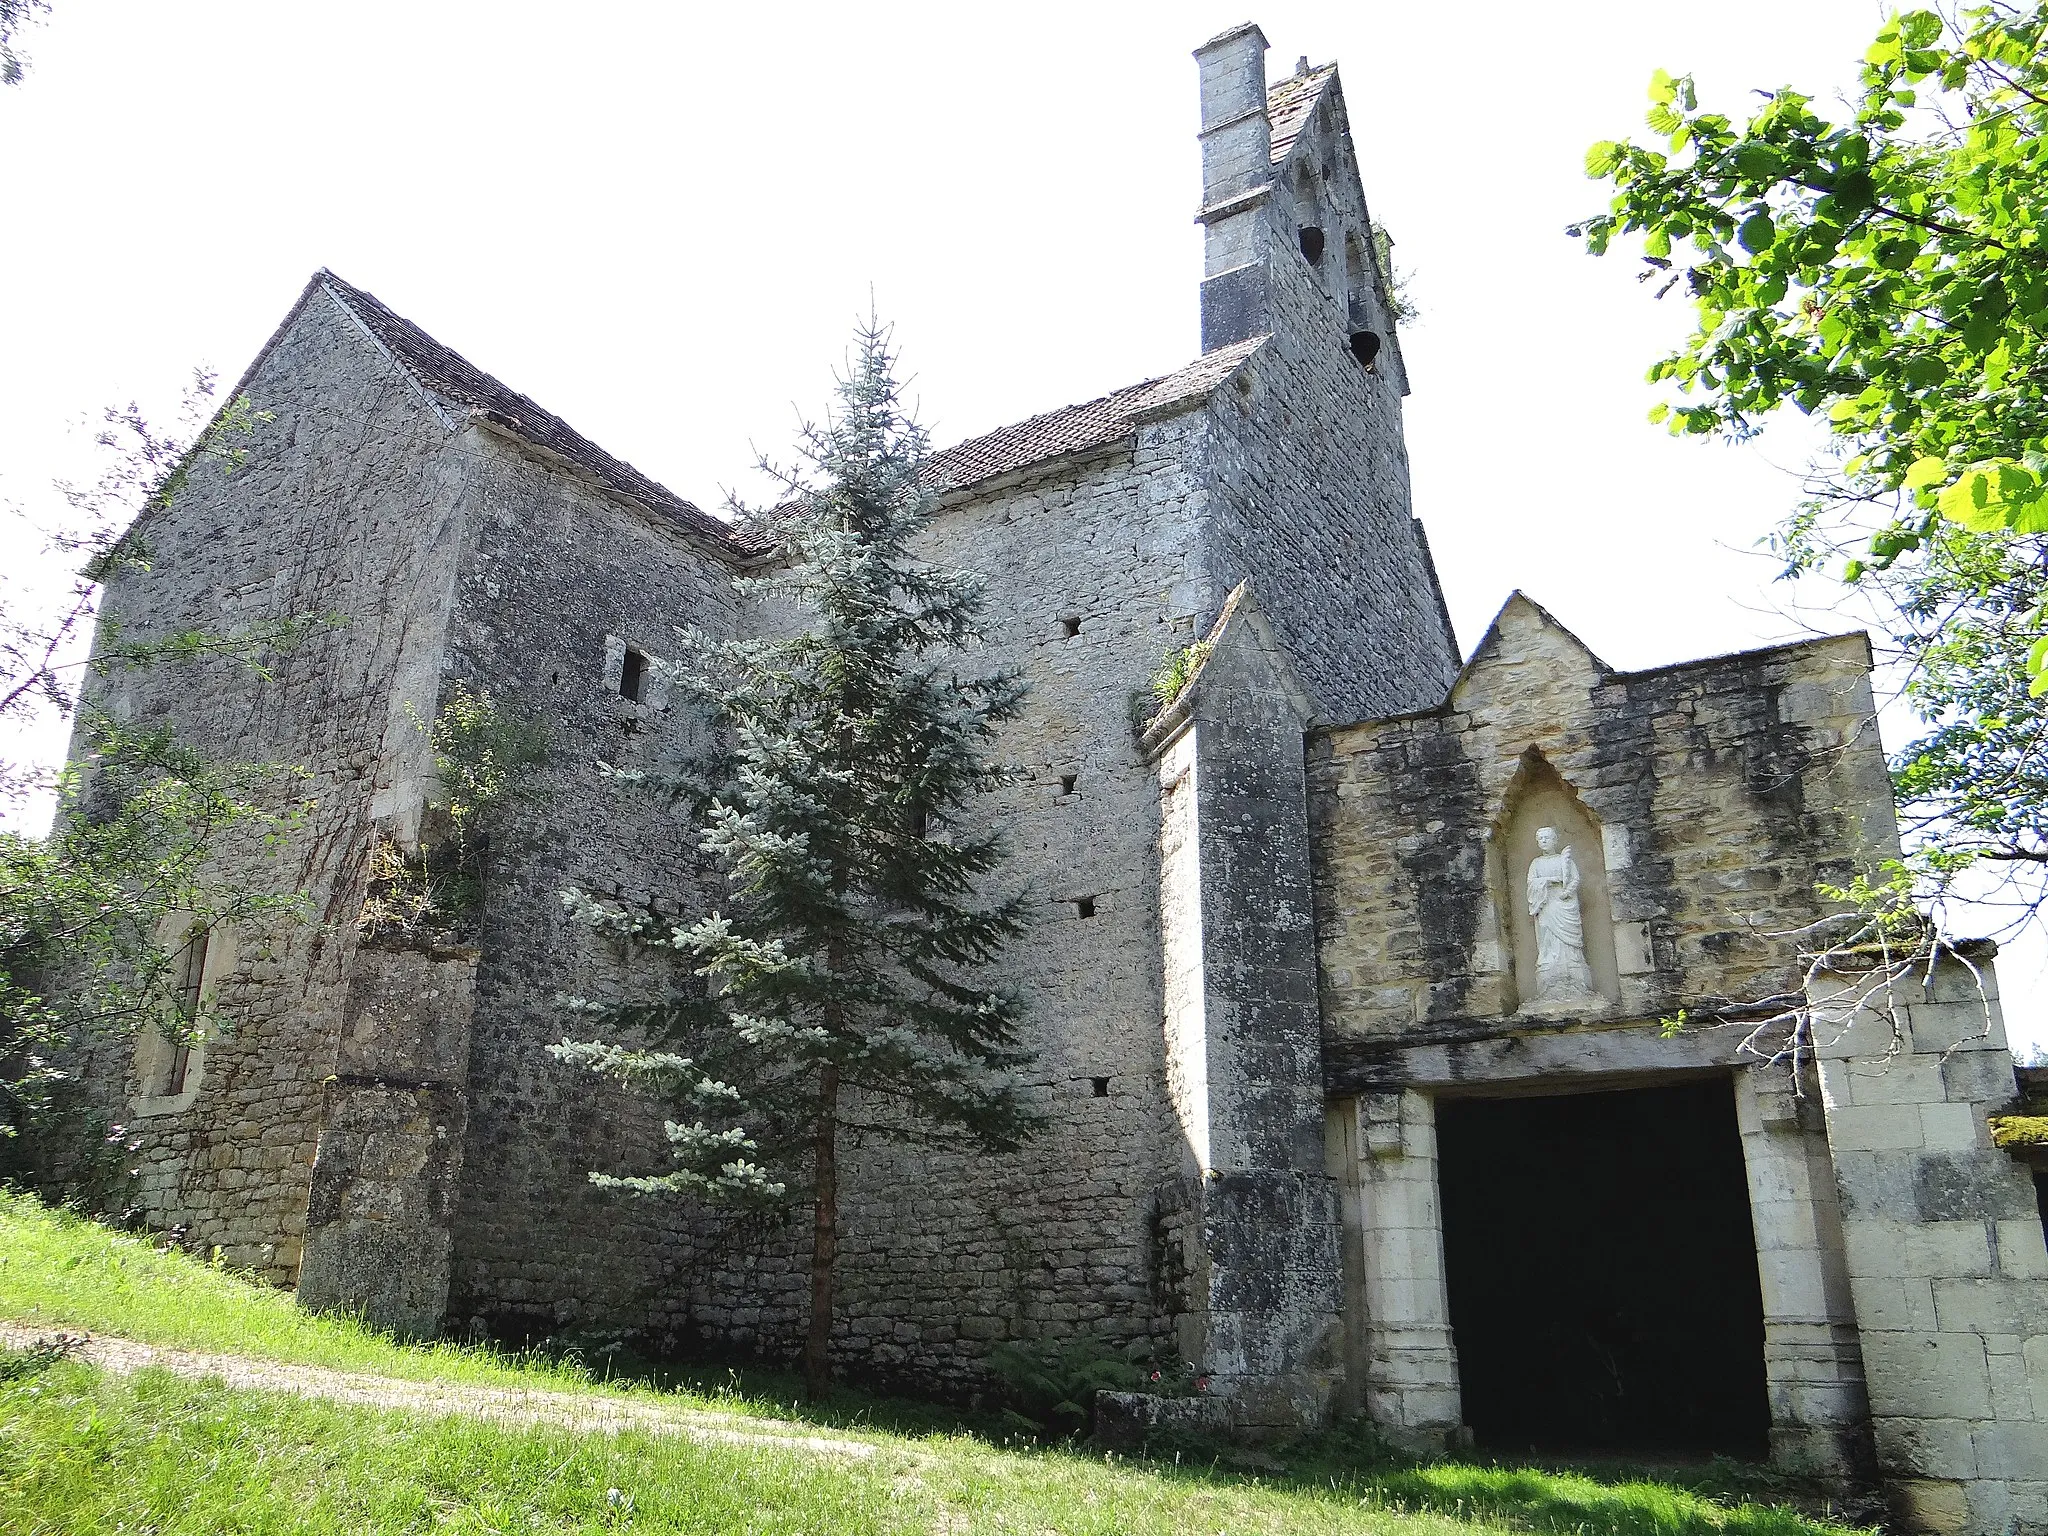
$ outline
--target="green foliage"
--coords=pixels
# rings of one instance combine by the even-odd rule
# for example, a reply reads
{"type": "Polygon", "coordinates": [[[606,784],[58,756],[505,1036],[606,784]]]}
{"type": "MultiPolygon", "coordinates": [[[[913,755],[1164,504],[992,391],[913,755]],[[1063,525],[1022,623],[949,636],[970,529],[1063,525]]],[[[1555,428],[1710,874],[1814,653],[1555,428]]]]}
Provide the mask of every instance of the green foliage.
{"type": "Polygon", "coordinates": [[[982,580],[920,560],[911,547],[937,503],[921,474],[928,438],[904,410],[885,331],[864,328],[833,419],[805,433],[806,476],[787,476],[792,501],[763,525],[777,540],[777,568],[740,584],[798,626],[783,638],[714,642],[693,635],[677,668],[677,688],[712,717],[724,745],[671,787],[695,814],[702,852],[725,876],[729,897],[716,911],[679,917],[576,890],[563,894],[570,914],[607,938],[676,961],[677,984],[657,1002],[566,1002],[594,1037],[551,1046],[558,1059],[656,1094],[679,1109],[666,1128],[673,1167],[628,1177],[592,1173],[603,1186],[759,1208],[809,1200],[814,1211],[812,1389],[823,1390],[839,1133],[1009,1149],[1037,1126],[1016,1085],[1018,997],[989,980],[986,969],[1025,922],[1022,896],[986,897],[981,889],[1003,858],[982,797],[1014,776],[990,757],[999,726],[1017,715],[1024,688],[1015,672],[975,673],[969,663],[984,634],[982,580]]]}
{"type": "Polygon", "coordinates": [[[1398,324],[1406,324],[1421,314],[1413,296],[1414,273],[1397,268],[1393,260],[1394,240],[1385,227],[1375,222],[1371,227],[1372,248],[1382,279],[1382,288],[1393,320],[1398,324]]]}
{"type": "Polygon", "coordinates": [[[1648,123],[1663,143],[1603,142],[1588,151],[1587,173],[1614,185],[1610,208],[1573,229],[1599,255],[1626,233],[1641,236],[1645,279],[1692,299],[1698,323],[1685,345],[1649,370],[1670,392],[1651,412],[1678,434],[1748,436],[1788,405],[1825,423],[1834,451],[1814,472],[1811,499],[1775,538],[1790,575],[1832,569],[1884,638],[1906,701],[1929,729],[1894,764],[1925,894],[1975,860],[2048,864],[2048,785],[2042,781],[2043,691],[2048,681],[2048,275],[2048,6],[1995,4],[1964,10],[1952,22],[1927,9],[1893,15],[1864,56],[1860,92],[1840,122],[1791,88],[1775,91],[1742,122],[1701,107],[1691,78],[1656,74],[1648,123]]]}
{"type": "Polygon", "coordinates": [[[76,1361],[49,1360],[0,1383],[0,1530],[97,1531],[150,1523],[167,1532],[499,1530],[605,1530],[620,1517],[611,1489],[633,1497],[633,1529],[704,1531],[1112,1531],[1158,1536],[1221,1530],[1312,1536],[1461,1536],[1502,1530],[1562,1536],[1849,1536],[1843,1524],[1784,1506],[1785,1487],[1762,1468],[1717,1462],[1652,1473],[1640,1467],[1563,1468],[1415,1461],[1390,1453],[1358,1422],[1284,1447],[1251,1463],[1214,1447],[1135,1462],[1078,1447],[1019,1448],[999,1431],[977,1439],[933,1409],[908,1434],[879,1431],[887,1406],[846,1393],[822,1408],[729,1392],[675,1394],[601,1383],[565,1364],[449,1344],[401,1345],[349,1318],[307,1314],[283,1291],[0,1191],[0,1318],[310,1366],[409,1382],[546,1390],[674,1410],[714,1409],[716,1431],[786,1435],[789,1414],[832,1425],[877,1447],[872,1459],[823,1458],[769,1448],[395,1412],[177,1379],[159,1370],[116,1381],[76,1361]]]}
{"type": "Polygon", "coordinates": [[[1652,366],[1650,379],[1674,383],[1680,398],[1667,407],[1673,432],[1749,431],[1758,418],[1787,404],[1821,416],[1856,452],[1844,472],[1872,490],[1904,492],[1897,555],[1946,514],[1972,528],[2048,532],[2048,504],[2041,487],[2048,410],[2039,393],[2048,310],[2048,249],[2041,241],[2048,168],[2048,64],[2041,52],[2048,10],[1973,9],[1959,34],[1929,10],[1894,16],[1865,56],[1861,93],[1848,123],[1825,120],[1799,92],[1777,90],[1745,125],[1699,108],[1691,79],[1657,74],[1649,123],[1667,138],[1664,150],[1610,141],[1589,151],[1588,171],[1617,187],[1611,210],[1578,226],[1592,251],[1602,254],[1620,232],[1641,232],[1650,269],[1694,298],[1700,325],[1682,350],[1652,366]]]}
{"type": "Polygon", "coordinates": [[[1156,714],[1171,708],[1199,672],[1213,650],[1213,642],[1205,640],[1192,643],[1170,654],[1152,674],[1149,683],[1156,714]]]}
{"type": "Polygon", "coordinates": [[[507,808],[536,799],[535,773],[548,759],[547,734],[538,720],[496,703],[486,690],[472,690],[460,681],[452,685],[427,733],[439,787],[437,805],[444,811],[458,844],[468,846],[478,840],[489,822],[507,808]]]}
{"type": "Polygon", "coordinates": [[[2014,1114],[1991,1117],[1988,1122],[1994,1144],[2002,1149],[2035,1148],[2048,1149],[2048,1116],[2014,1114]]]}
{"type": "Polygon", "coordinates": [[[217,1027],[208,997],[190,1018],[179,1018],[170,996],[179,951],[192,926],[256,934],[299,913],[298,893],[263,893],[221,881],[214,862],[230,844],[252,856],[277,845],[303,817],[296,775],[272,768],[217,763],[179,742],[169,729],[137,730],[90,713],[79,722],[83,750],[59,783],[59,812],[53,832],[41,840],[0,831],[0,1058],[10,1063],[0,1074],[0,1142],[62,1109],[68,1076],[54,1061],[60,1046],[155,1026],[192,1044],[217,1027]],[[183,915],[175,934],[165,930],[173,914],[183,915]]]}
{"type": "Polygon", "coordinates": [[[539,798],[538,774],[549,754],[546,732],[537,720],[496,703],[488,692],[453,683],[430,724],[408,707],[413,726],[425,737],[433,759],[437,789],[429,822],[437,836],[422,835],[418,847],[409,852],[387,837],[372,849],[369,885],[357,928],[365,941],[397,945],[456,941],[471,936],[481,906],[483,865],[494,829],[502,828],[506,811],[539,798]]]}
{"type": "Polygon", "coordinates": [[[988,1369],[1000,1386],[1007,1420],[1038,1438],[1050,1440],[1087,1433],[1093,1428],[1095,1394],[1100,1391],[1145,1392],[1162,1396],[1188,1396],[1197,1390],[1197,1376],[1182,1360],[1147,1340],[1134,1341],[1120,1350],[1089,1336],[1060,1342],[1036,1344],[1012,1341],[995,1344],[987,1358],[988,1369]]]}

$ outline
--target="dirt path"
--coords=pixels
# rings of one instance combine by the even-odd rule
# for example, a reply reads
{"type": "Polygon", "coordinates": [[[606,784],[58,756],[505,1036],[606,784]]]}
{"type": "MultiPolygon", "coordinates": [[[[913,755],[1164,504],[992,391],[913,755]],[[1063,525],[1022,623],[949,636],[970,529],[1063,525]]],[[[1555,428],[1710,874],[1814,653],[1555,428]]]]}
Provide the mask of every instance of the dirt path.
{"type": "Polygon", "coordinates": [[[63,1343],[68,1355],[120,1376],[156,1366],[188,1378],[219,1378],[229,1386],[439,1415],[474,1417],[512,1425],[549,1425],[585,1432],[615,1434],[627,1430],[683,1437],[699,1443],[733,1445],[862,1459],[871,1458],[879,1448],[870,1443],[813,1434],[797,1423],[703,1410],[676,1408],[639,1400],[546,1391],[422,1381],[166,1348],[73,1330],[0,1322],[0,1347],[20,1349],[63,1343]]]}

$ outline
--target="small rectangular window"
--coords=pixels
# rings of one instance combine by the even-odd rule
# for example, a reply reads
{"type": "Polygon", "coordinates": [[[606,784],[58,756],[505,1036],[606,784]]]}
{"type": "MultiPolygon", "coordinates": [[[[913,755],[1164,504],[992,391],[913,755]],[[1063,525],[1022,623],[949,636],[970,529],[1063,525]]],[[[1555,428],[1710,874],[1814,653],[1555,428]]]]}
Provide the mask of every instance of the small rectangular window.
{"type": "Polygon", "coordinates": [[[1090,1079],[1093,1097],[1100,1098],[1105,1098],[1109,1096],[1110,1079],[1106,1077],[1094,1077],[1090,1079]]]}
{"type": "Polygon", "coordinates": [[[1076,787],[1077,775],[1062,775],[1060,779],[1060,795],[1065,796],[1073,794],[1076,787]]]}
{"type": "Polygon", "coordinates": [[[1075,904],[1078,918],[1091,919],[1096,916],[1096,900],[1092,897],[1084,897],[1076,900],[1075,904]]]}
{"type": "Polygon", "coordinates": [[[1081,618],[1077,615],[1068,615],[1061,620],[1063,635],[1067,638],[1073,638],[1079,635],[1081,628],[1081,618]]]}
{"type": "Polygon", "coordinates": [[[646,654],[629,646],[625,651],[621,669],[619,688],[620,695],[629,701],[638,702],[642,700],[648,670],[646,654]]]}

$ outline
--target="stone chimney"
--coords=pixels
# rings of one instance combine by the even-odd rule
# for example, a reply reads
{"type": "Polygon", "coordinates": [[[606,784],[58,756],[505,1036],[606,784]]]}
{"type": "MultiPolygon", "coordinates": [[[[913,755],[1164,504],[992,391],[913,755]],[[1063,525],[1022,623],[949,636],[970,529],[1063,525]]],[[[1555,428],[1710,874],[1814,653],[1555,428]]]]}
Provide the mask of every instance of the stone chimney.
{"type": "Polygon", "coordinates": [[[1216,36],[1195,51],[1200,80],[1203,195],[1197,218],[1205,227],[1205,263],[1202,296],[1202,345],[1205,352],[1266,331],[1267,304],[1260,215],[1271,181],[1271,125],[1268,117],[1264,57],[1269,45],[1258,25],[1247,22],[1216,36]]]}

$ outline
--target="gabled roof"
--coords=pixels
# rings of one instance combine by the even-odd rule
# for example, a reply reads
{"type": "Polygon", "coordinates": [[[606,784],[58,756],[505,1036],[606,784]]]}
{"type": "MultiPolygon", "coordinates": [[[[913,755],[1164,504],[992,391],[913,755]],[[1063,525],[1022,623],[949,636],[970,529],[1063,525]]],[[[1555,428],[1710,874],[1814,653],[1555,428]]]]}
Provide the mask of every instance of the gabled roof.
{"type": "MultiPolygon", "coordinates": [[[[774,542],[772,531],[756,526],[736,526],[709,514],[595,444],[552,413],[479,368],[365,291],[321,268],[243,376],[234,394],[244,393],[258,368],[309,302],[323,296],[349,314],[450,427],[472,417],[526,443],[620,495],[742,557],[763,554],[774,542]]],[[[1107,445],[1133,433],[1141,422],[1201,401],[1228,379],[1267,339],[1256,337],[1206,354],[1176,372],[983,434],[931,455],[925,467],[929,482],[939,492],[955,491],[1039,463],[1107,445]]]]}
{"type": "Polygon", "coordinates": [[[603,485],[698,534],[735,546],[742,542],[731,525],[707,513],[597,445],[531,399],[505,385],[388,308],[373,295],[322,269],[313,280],[371,333],[422,389],[459,415],[477,415],[603,485]]]}
{"type": "Polygon", "coordinates": [[[1287,158],[1327,84],[1335,76],[1337,67],[1333,61],[1287,78],[1268,87],[1267,112],[1271,127],[1271,164],[1278,165],[1287,158]]]}
{"type": "Polygon", "coordinates": [[[1140,421],[1205,398],[1224,382],[1267,338],[1261,335],[1211,352],[1172,374],[1130,386],[1097,399],[1033,417],[968,440],[932,455],[926,466],[927,482],[940,492],[958,489],[1040,462],[1111,443],[1133,432],[1140,421]]]}

